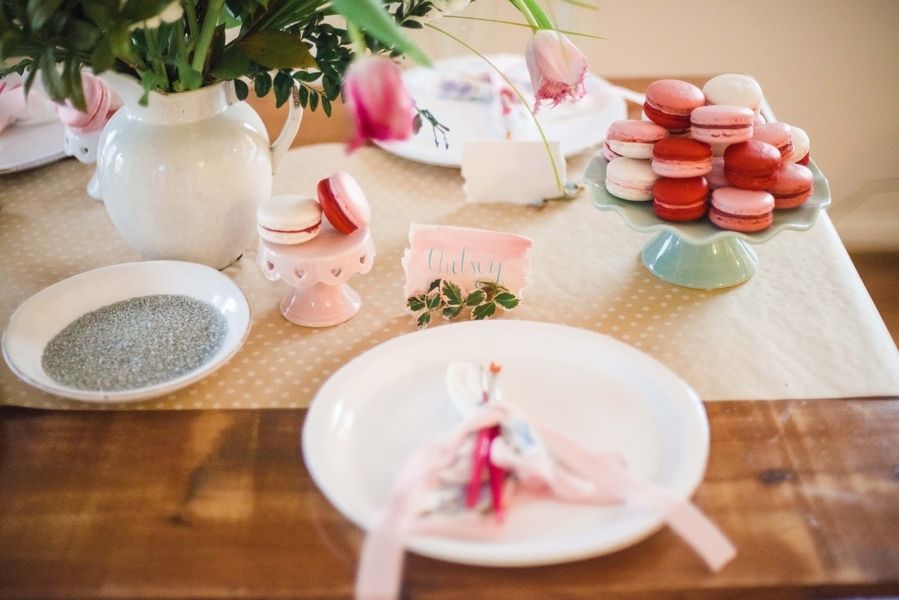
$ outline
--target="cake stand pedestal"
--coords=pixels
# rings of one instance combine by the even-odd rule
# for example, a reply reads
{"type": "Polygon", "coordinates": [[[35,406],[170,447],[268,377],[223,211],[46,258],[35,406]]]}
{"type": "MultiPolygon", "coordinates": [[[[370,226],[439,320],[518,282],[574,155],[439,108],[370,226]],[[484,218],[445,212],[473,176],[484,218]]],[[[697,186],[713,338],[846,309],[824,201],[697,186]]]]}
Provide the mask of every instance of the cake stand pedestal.
{"type": "Polygon", "coordinates": [[[280,303],[280,310],[285,319],[299,325],[309,327],[330,327],[347,321],[357,313],[362,303],[359,294],[346,283],[357,274],[365,274],[371,270],[375,255],[375,248],[368,228],[359,229],[348,236],[340,233],[324,222],[321,231],[317,237],[306,243],[294,245],[275,244],[260,239],[257,257],[257,262],[264,276],[271,281],[284,280],[291,288],[280,303]]]}

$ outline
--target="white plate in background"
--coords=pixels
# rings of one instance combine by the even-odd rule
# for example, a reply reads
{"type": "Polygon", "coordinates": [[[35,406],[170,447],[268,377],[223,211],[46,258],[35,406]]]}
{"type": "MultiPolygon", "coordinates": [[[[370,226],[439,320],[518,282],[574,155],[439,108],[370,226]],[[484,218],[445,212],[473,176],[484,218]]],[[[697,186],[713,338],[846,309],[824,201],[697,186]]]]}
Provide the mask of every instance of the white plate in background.
{"type": "Polygon", "coordinates": [[[65,157],[64,144],[65,127],[62,122],[57,120],[31,125],[13,125],[0,132],[0,174],[11,173],[35,168],[55,161],[65,157]]]}
{"type": "MultiPolygon", "coordinates": [[[[451,129],[447,136],[450,148],[445,148],[439,133],[440,146],[435,146],[432,128],[426,121],[418,133],[406,141],[374,142],[387,151],[406,159],[433,165],[460,168],[462,160],[462,150],[465,142],[503,139],[495,108],[492,104],[485,102],[439,98],[438,87],[441,78],[455,73],[485,71],[491,68],[475,55],[452,58],[436,62],[433,68],[417,67],[404,71],[404,80],[419,108],[428,110],[442,123],[451,129]]],[[[537,114],[549,141],[561,141],[562,153],[566,158],[585,151],[599,144],[604,138],[609,125],[614,121],[627,118],[627,108],[624,100],[607,81],[593,74],[588,74],[586,80],[587,95],[575,104],[564,103],[554,108],[544,105],[537,114]]],[[[528,95],[532,93],[526,78],[526,68],[523,56],[505,54],[488,57],[511,74],[514,83],[528,95]]]]}

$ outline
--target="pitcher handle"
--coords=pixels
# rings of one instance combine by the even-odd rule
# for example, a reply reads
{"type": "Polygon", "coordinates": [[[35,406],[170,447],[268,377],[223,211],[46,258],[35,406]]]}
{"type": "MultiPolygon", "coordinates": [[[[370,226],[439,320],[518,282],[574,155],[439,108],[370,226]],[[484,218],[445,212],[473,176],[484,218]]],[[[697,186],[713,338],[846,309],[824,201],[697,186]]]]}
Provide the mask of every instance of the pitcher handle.
{"type": "Polygon", "coordinates": [[[290,147],[298,132],[302,119],[304,111],[300,103],[299,95],[295,85],[291,92],[291,97],[289,101],[289,112],[285,123],[280,133],[277,138],[271,146],[271,153],[272,175],[276,173],[283,158],[290,147]]]}

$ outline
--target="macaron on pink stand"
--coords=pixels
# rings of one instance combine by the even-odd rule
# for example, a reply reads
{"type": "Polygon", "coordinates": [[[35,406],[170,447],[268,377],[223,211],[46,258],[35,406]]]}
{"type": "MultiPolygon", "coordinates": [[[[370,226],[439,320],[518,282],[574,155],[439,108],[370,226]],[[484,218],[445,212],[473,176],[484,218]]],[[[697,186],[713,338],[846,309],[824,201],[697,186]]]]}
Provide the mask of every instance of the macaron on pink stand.
{"type": "Polygon", "coordinates": [[[371,211],[364,193],[354,178],[346,172],[338,172],[318,183],[318,200],[292,195],[274,197],[260,207],[258,215],[260,235],[257,263],[269,281],[284,280],[291,288],[280,304],[281,313],[288,321],[305,327],[330,327],[347,321],[357,313],[361,306],[361,297],[347,283],[354,275],[368,273],[373,265],[375,250],[369,227],[371,211]],[[285,225],[302,228],[311,223],[314,230],[298,237],[284,235],[276,230],[285,225]],[[273,230],[276,235],[265,235],[273,230]]]}

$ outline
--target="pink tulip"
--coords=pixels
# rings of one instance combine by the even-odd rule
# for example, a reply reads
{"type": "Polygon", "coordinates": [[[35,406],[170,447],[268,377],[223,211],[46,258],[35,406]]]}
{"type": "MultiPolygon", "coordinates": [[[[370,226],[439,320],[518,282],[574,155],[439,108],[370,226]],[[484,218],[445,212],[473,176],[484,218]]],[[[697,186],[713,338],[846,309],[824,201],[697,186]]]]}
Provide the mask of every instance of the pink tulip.
{"type": "Polygon", "coordinates": [[[383,140],[405,140],[413,134],[413,121],[416,115],[413,101],[403,81],[399,67],[388,58],[380,56],[366,56],[356,59],[349,67],[344,78],[343,89],[347,105],[356,122],[356,130],[353,138],[349,144],[348,151],[352,152],[368,139],[383,140]]]}
{"type": "Polygon", "coordinates": [[[584,82],[588,66],[586,58],[574,44],[564,35],[556,31],[548,29],[541,29],[536,32],[526,48],[525,56],[535,96],[535,113],[543,101],[551,101],[554,107],[566,99],[575,102],[581,99],[586,93],[584,82]]]}

